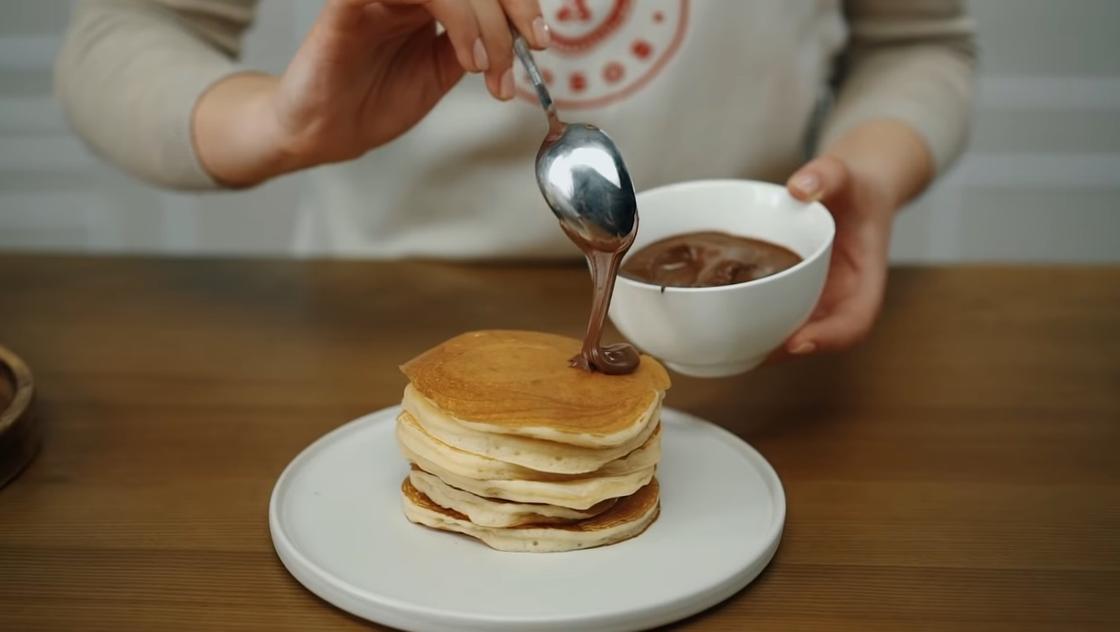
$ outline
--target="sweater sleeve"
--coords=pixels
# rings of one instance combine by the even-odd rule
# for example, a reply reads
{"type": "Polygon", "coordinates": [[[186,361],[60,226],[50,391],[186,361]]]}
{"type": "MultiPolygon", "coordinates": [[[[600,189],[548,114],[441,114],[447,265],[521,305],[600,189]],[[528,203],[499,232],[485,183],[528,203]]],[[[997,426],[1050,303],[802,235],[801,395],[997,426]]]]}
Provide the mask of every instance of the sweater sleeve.
{"type": "Polygon", "coordinates": [[[962,152],[967,139],[971,119],[976,54],[974,26],[965,9],[966,0],[847,0],[846,9],[850,30],[849,44],[841,62],[838,89],[834,106],[824,122],[821,144],[825,146],[851,128],[873,119],[890,118],[906,123],[925,140],[940,173],[962,152]]]}
{"type": "Polygon", "coordinates": [[[194,151],[191,126],[193,109],[199,97],[216,81],[238,71],[235,60],[240,51],[242,35],[254,17],[256,0],[79,0],[55,64],[55,90],[72,127],[98,153],[142,179],[161,186],[183,189],[215,188],[219,186],[200,164],[194,151]]]}

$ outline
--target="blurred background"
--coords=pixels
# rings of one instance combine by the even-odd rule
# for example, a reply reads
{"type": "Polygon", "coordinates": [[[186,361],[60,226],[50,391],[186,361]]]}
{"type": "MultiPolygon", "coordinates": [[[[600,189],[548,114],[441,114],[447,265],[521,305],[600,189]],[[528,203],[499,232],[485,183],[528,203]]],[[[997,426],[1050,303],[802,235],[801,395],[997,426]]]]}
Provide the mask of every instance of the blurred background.
{"type": "MultiPolygon", "coordinates": [[[[972,11],[979,24],[981,60],[976,120],[970,149],[953,170],[904,213],[897,226],[892,255],[896,261],[1120,262],[1120,0],[972,0],[972,11]]],[[[193,195],[162,192],[132,180],[94,157],[68,129],[51,89],[51,66],[71,8],[65,0],[0,0],[0,249],[78,252],[133,252],[200,255],[289,255],[295,212],[303,187],[301,175],[291,176],[248,192],[193,195]]],[[[246,64],[271,71],[281,71],[321,4],[311,0],[267,0],[247,41],[246,64]]]]}

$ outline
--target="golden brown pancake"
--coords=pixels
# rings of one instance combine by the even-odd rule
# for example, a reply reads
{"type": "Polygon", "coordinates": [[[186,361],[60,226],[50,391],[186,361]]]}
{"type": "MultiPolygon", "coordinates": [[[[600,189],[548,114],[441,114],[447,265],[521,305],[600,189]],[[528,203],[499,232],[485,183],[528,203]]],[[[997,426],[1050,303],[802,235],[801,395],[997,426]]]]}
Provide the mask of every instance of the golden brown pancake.
{"type": "Polygon", "coordinates": [[[509,527],[530,524],[551,524],[568,523],[591,518],[609,510],[618,499],[608,499],[585,510],[578,510],[554,505],[521,503],[478,496],[448,485],[438,477],[413,466],[409,476],[410,483],[419,491],[440,506],[465,515],[476,525],[490,527],[509,527]]]}
{"type": "Polygon", "coordinates": [[[475,430],[499,434],[518,435],[588,447],[601,448],[625,443],[644,429],[635,426],[670,385],[668,374],[655,359],[643,355],[638,369],[630,375],[612,376],[572,369],[567,361],[580,350],[580,341],[557,335],[525,331],[491,330],[459,334],[400,367],[416,389],[455,420],[475,430]]]}
{"type": "Polygon", "coordinates": [[[621,499],[607,511],[587,520],[557,525],[530,525],[502,528],[476,526],[463,514],[440,506],[418,490],[405,477],[401,487],[404,509],[408,520],[434,528],[462,533],[478,538],[493,548],[505,551],[557,552],[612,544],[639,535],[656,519],[659,509],[659,486],[656,478],[630,496],[621,499]]]}
{"type": "Polygon", "coordinates": [[[550,504],[581,510],[585,510],[606,499],[623,497],[631,494],[648,483],[655,474],[655,466],[625,474],[546,481],[517,479],[495,480],[481,480],[459,476],[417,453],[413,452],[405,445],[400,445],[401,452],[408,460],[425,471],[438,477],[447,484],[482,497],[497,498],[522,503],[550,504]]]}
{"type": "MultiPolygon", "coordinates": [[[[470,452],[445,444],[429,433],[407,412],[401,412],[397,419],[396,437],[401,447],[439,465],[457,476],[481,480],[507,480],[512,479],[550,481],[570,480],[595,476],[616,476],[650,468],[659,463],[661,452],[661,430],[659,422],[651,428],[652,432],[642,445],[627,454],[608,462],[599,469],[589,473],[573,474],[559,474],[540,471],[470,452]]],[[[572,447],[559,444],[551,444],[559,449],[572,447]]],[[[534,441],[526,438],[521,441],[534,441]]]]}
{"type": "Polygon", "coordinates": [[[405,390],[401,406],[413,421],[429,435],[443,444],[467,452],[542,472],[558,474],[585,474],[593,472],[641,447],[659,426],[661,408],[659,397],[651,407],[631,428],[635,433],[631,438],[617,445],[595,448],[530,437],[479,431],[471,428],[447,415],[421,394],[410,383],[405,390]]]}

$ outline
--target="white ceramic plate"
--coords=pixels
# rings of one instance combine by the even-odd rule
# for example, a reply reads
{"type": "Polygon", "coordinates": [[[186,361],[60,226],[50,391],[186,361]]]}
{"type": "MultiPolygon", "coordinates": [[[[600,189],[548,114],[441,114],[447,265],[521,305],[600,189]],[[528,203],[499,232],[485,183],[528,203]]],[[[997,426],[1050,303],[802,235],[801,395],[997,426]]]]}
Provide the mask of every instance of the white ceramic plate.
{"type": "Polygon", "coordinates": [[[721,427],[670,409],[663,409],[663,458],[659,469],[662,509],[659,519],[640,537],[612,546],[574,552],[542,554],[497,552],[470,538],[429,529],[407,522],[400,507],[399,486],[408,470],[394,439],[394,421],[399,409],[392,407],[352,421],[317,440],[292,461],[278,480],[272,494],[269,519],[273,542],[280,559],[296,579],[321,598],[357,616],[406,630],[442,631],[555,630],[637,630],[678,620],[716,604],[743,588],[763,570],[778,547],[785,516],[785,498],[779,479],[768,463],[751,447],[721,427]]]}

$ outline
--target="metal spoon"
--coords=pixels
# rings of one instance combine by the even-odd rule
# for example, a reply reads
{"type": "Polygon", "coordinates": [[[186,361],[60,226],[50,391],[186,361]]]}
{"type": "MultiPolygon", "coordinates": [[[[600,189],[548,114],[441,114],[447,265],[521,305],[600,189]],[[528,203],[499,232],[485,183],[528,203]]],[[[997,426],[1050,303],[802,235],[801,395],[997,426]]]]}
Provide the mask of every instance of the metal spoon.
{"type": "Polygon", "coordinates": [[[599,250],[614,251],[632,236],[636,218],[636,201],[632,181],[617,146],[601,129],[586,123],[566,124],[558,119],[554,104],[526,43],[522,36],[514,34],[514,51],[526,69],[549,121],[549,130],[537,154],[535,168],[538,185],[546,201],[566,232],[578,234],[583,240],[597,244],[599,250]]]}
{"type": "Polygon", "coordinates": [[[580,353],[570,360],[571,365],[589,371],[596,370],[609,374],[623,374],[633,372],[640,364],[640,356],[634,348],[624,343],[601,347],[600,341],[621,259],[635,239],[637,226],[636,200],[631,179],[619,151],[611,139],[597,127],[584,123],[566,124],[558,119],[554,105],[525,41],[518,33],[514,35],[514,50],[528,72],[542,106],[548,115],[549,130],[538,152],[535,165],[536,176],[540,190],[564,231],[586,256],[592,276],[594,288],[591,313],[580,353]]]}

